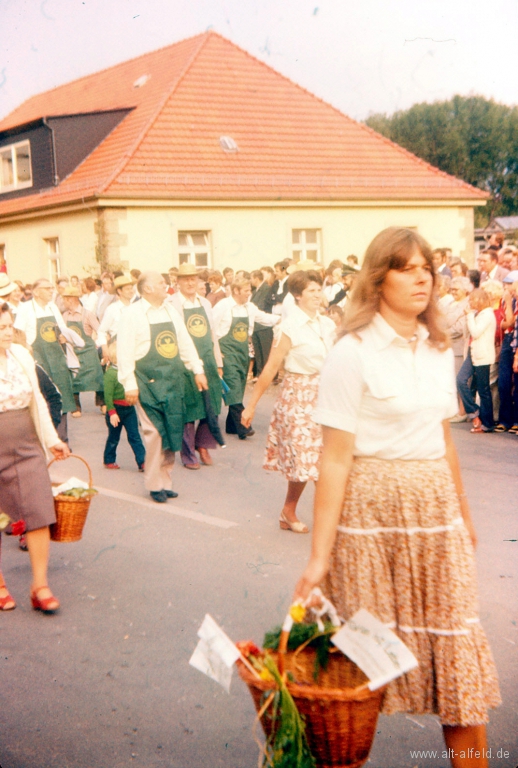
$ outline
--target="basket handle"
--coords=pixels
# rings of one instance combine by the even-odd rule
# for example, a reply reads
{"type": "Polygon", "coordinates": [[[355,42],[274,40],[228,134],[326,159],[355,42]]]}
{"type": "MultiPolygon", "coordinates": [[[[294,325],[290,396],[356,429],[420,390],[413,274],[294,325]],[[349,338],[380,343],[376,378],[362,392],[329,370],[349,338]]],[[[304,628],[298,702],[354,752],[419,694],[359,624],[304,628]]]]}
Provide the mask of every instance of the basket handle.
{"type": "MultiPolygon", "coordinates": [[[[93,478],[92,474],[91,469],[87,461],[82,457],[76,454],[70,453],[67,458],[75,458],[81,460],[85,464],[88,471],[89,478],[88,480],[90,489],[93,486],[93,478]]],[[[48,463],[47,468],[49,468],[58,458],[54,458],[48,463]]]]}

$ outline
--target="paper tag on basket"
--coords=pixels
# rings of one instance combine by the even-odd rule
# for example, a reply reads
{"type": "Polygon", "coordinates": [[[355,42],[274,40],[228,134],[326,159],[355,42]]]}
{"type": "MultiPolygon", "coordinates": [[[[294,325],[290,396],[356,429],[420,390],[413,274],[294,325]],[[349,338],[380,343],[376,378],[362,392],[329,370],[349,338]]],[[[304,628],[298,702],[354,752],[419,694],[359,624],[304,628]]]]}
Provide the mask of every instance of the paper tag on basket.
{"type": "Polygon", "coordinates": [[[207,613],[197,634],[200,640],[188,663],[217,682],[229,693],[234,662],[240,657],[240,653],[235,645],[210,615],[207,613]]]}
{"type": "Polygon", "coordinates": [[[57,486],[53,486],[52,489],[53,496],[55,496],[66,491],[70,490],[74,488],[88,489],[89,485],[88,483],[75,477],[71,477],[66,481],[57,486]]]}
{"type": "Polygon", "coordinates": [[[389,629],[365,609],[360,609],[339,631],[332,636],[331,641],[366,674],[369,679],[369,690],[375,690],[418,666],[418,661],[405,644],[389,629]]]}

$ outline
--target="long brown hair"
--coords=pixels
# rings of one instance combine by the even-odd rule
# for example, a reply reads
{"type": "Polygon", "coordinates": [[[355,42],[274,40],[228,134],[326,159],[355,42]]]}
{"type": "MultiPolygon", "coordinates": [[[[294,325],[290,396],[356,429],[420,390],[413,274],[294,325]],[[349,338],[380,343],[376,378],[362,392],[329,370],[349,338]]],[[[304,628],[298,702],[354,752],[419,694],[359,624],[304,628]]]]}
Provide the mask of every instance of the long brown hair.
{"type": "Polygon", "coordinates": [[[421,235],[410,229],[395,227],[390,227],[379,233],[368,246],[363,264],[345,311],[344,317],[338,336],[360,331],[369,325],[379,310],[381,287],[389,270],[393,269],[397,270],[402,269],[418,249],[431,269],[433,284],[432,298],[425,310],[418,316],[418,320],[426,326],[429,332],[429,344],[443,350],[449,347],[449,338],[444,328],[441,314],[437,305],[436,292],[436,275],[433,267],[431,247],[421,235]]]}

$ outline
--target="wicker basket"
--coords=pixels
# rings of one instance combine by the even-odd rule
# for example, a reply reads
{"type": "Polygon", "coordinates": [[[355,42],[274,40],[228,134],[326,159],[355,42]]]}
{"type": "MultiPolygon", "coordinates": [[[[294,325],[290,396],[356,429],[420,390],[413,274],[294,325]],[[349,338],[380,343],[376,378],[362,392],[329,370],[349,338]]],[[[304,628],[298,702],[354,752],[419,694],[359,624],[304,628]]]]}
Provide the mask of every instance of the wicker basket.
{"type": "MultiPolygon", "coordinates": [[[[384,687],[372,692],[367,685],[368,679],[359,668],[339,651],[330,653],[327,669],[319,672],[318,680],[314,680],[315,651],[309,647],[299,652],[286,652],[288,633],[282,632],[278,652],[271,652],[281,672],[290,672],[296,682],[288,682],[287,687],[305,723],[307,742],[319,768],[357,768],[363,765],[367,759],[373,742],[379,712],[384,692],[384,687]]],[[[265,702],[267,693],[272,691],[271,682],[259,680],[239,660],[237,664],[240,676],[248,686],[258,713],[265,702]]],[[[268,737],[277,729],[269,708],[260,718],[265,733],[268,737]]]]}
{"type": "MultiPolygon", "coordinates": [[[[83,498],[73,498],[69,496],[58,494],[54,499],[56,518],[56,523],[50,525],[50,536],[53,541],[64,542],[72,542],[79,541],[82,537],[83,528],[86,520],[91,500],[91,496],[83,498]]],[[[89,464],[81,457],[71,453],[68,458],[77,458],[85,464],[88,470],[89,480],[88,478],[89,487],[92,487],[93,481],[91,470],[89,464]]],[[[48,465],[49,468],[56,459],[52,459],[48,465]]],[[[60,483],[52,483],[55,486],[60,483]]]]}

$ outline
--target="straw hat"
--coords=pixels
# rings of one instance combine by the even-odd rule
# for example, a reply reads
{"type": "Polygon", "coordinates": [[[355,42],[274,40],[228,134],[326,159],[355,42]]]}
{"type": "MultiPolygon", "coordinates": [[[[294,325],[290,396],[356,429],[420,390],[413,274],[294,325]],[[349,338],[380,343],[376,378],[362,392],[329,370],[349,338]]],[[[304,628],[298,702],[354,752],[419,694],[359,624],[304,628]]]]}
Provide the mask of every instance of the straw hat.
{"type": "Polygon", "coordinates": [[[122,275],[117,277],[116,277],[114,281],[114,285],[115,289],[120,288],[126,285],[131,285],[135,284],[135,281],[131,275],[122,275]]]}
{"type": "Polygon", "coordinates": [[[79,287],[68,285],[63,292],[62,295],[63,298],[68,297],[75,297],[80,299],[82,295],[82,291],[79,287]]]}
{"type": "Polygon", "coordinates": [[[197,276],[198,272],[195,266],[191,264],[185,263],[180,265],[177,275],[178,278],[185,277],[197,276]]]}
{"type": "Polygon", "coordinates": [[[0,273],[0,297],[4,297],[10,295],[13,291],[19,287],[16,283],[10,281],[9,277],[4,273],[0,273]]]}
{"type": "Polygon", "coordinates": [[[314,261],[310,260],[303,260],[291,265],[287,269],[287,274],[290,275],[297,271],[303,271],[318,270],[320,267],[320,265],[314,261]]]}

